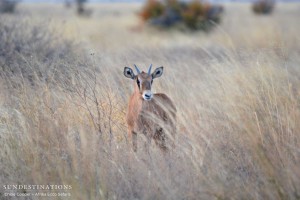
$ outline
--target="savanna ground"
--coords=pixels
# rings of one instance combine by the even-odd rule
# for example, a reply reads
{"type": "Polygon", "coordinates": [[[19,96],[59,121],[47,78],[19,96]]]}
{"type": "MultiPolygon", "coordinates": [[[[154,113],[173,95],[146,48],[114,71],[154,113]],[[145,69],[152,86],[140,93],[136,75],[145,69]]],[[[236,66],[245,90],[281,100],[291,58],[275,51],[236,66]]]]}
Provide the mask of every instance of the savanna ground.
{"type": "Polygon", "coordinates": [[[22,199],[22,197],[4,197],[3,184],[63,184],[72,186],[71,197],[31,197],[26,199],[218,199],[300,199],[300,23],[300,4],[278,4],[272,16],[256,16],[251,12],[249,4],[226,4],[222,23],[210,33],[197,32],[165,31],[141,26],[136,14],[141,5],[135,4],[115,4],[89,5],[93,10],[92,17],[78,17],[73,10],[66,10],[62,5],[20,4],[15,15],[0,15],[0,144],[0,165],[1,199],[22,199]],[[132,152],[125,121],[126,104],[133,87],[132,82],[123,76],[123,67],[135,64],[146,70],[150,63],[157,67],[163,65],[165,70],[162,77],[154,81],[153,90],[168,94],[177,106],[177,130],[176,147],[166,159],[153,143],[148,156],[143,149],[144,137],[139,137],[137,154],[132,152]]]}

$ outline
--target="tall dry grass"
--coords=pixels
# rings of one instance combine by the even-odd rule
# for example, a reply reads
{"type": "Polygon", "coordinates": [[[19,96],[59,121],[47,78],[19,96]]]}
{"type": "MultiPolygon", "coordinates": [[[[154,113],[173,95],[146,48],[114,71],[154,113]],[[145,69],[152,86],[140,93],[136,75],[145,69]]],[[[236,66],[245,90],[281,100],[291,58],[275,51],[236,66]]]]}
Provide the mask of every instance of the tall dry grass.
{"type": "MultiPolygon", "coordinates": [[[[125,29],[127,22],[121,25],[120,32],[109,35],[109,30],[105,27],[100,30],[103,40],[94,37],[88,37],[91,42],[96,41],[99,48],[91,52],[96,47],[88,42],[79,45],[59,37],[43,24],[35,25],[8,15],[0,24],[1,65],[0,94],[0,141],[1,145],[0,158],[0,182],[4,184],[72,184],[71,199],[300,199],[300,147],[299,143],[300,87],[299,50],[297,46],[299,39],[296,34],[297,29],[286,24],[278,24],[267,18],[258,22],[257,28],[248,33],[248,39],[243,34],[246,30],[228,26],[221,27],[212,35],[193,34],[186,36],[181,33],[162,33],[160,45],[158,32],[149,31],[153,36],[148,42],[149,33],[132,33],[125,29]],[[127,99],[132,91],[132,83],[123,76],[123,67],[133,63],[143,67],[151,63],[165,66],[164,75],[153,84],[154,90],[168,94],[177,105],[177,133],[176,147],[168,158],[164,157],[154,143],[150,149],[150,153],[146,154],[143,146],[144,138],[139,136],[137,154],[132,152],[131,144],[126,132],[125,116],[127,99]],[[259,28],[271,22],[264,35],[258,34],[259,28]],[[105,39],[116,37],[121,34],[125,38],[109,42],[105,39]],[[288,26],[288,32],[282,26],[288,26]],[[177,44],[171,41],[176,38],[177,44]]],[[[231,23],[236,14],[229,14],[224,23],[231,23]]],[[[111,22],[115,22],[120,16],[109,15],[111,22]]],[[[255,24],[249,20],[248,26],[255,29],[255,24]]],[[[285,21],[284,14],[274,17],[285,21]]],[[[2,196],[5,191],[1,186],[1,198],[12,199],[2,196]]],[[[67,199],[58,197],[50,199],[67,199]]]]}

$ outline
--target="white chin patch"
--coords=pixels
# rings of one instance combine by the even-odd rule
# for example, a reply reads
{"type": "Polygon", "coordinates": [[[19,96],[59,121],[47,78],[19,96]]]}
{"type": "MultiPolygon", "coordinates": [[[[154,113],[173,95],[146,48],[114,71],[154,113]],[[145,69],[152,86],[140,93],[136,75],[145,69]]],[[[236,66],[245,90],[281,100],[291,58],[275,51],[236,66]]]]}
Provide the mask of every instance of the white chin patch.
{"type": "Polygon", "coordinates": [[[149,101],[152,99],[153,95],[151,91],[149,90],[147,90],[143,92],[143,96],[142,94],[144,100],[149,101]]]}

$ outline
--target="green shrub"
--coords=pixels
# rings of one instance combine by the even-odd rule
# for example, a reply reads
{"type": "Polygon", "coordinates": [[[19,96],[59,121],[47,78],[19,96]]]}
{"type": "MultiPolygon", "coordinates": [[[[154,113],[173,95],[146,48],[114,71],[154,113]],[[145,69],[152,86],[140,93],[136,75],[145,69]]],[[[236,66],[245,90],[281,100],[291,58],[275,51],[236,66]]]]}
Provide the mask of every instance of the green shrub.
{"type": "Polygon", "coordinates": [[[255,2],[254,1],[252,8],[253,12],[257,14],[268,14],[272,13],[272,12],[274,8],[275,2],[272,0],[259,0],[255,2]]]}
{"type": "Polygon", "coordinates": [[[148,0],[143,10],[140,14],[140,17],[144,20],[148,20],[155,17],[161,16],[164,12],[165,7],[164,6],[162,3],[155,0],[148,0]]]}
{"type": "Polygon", "coordinates": [[[223,6],[213,5],[208,3],[204,3],[196,0],[188,3],[186,2],[180,2],[176,0],[167,0],[163,2],[155,0],[148,0],[146,4],[140,13],[140,17],[146,22],[149,22],[149,24],[164,27],[171,27],[178,24],[183,24],[187,28],[193,30],[207,30],[211,28],[215,24],[220,22],[221,14],[223,11],[223,6]]]}

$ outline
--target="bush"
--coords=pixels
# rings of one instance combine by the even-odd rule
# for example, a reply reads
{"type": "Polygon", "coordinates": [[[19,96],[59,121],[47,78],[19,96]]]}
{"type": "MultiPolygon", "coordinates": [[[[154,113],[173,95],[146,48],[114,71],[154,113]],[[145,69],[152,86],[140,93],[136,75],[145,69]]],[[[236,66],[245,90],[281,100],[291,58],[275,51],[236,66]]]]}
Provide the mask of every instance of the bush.
{"type": "Polygon", "coordinates": [[[164,13],[165,9],[164,5],[162,3],[155,0],[149,0],[146,4],[143,11],[140,14],[141,18],[146,21],[152,18],[158,17],[162,15],[164,13]]]}
{"type": "Polygon", "coordinates": [[[72,42],[62,38],[47,28],[38,24],[34,26],[25,20],[15,20],[5,16],[0,22],[0,77],[10,81],[10,83],[14,88],[20,85],[20,79],[34,85],[37,81],[40,82],[48,83],[62,79],[63,81],[67,80],[70,75],[71,68],[78,65],[78,61],[73,59],[76,58],[81,57],[82,52],[78,46],[72,42]]]}
{"type": "Polygon", "coordinates": [[[271,0],[259,0],[255,2],[254,3],[252,7],[252,11],[253,9],[254,13],[259,14],[268,14],[272,13],[273,9],[274,9],[275,1],[271,0]]]}
{"type": "Polygon", "coordinates": [[[15,0],[0,0],[0,13],[13,13],[15,10],[16,6],[19,1],[15,0]]]}
{"type": "Polygon", "coordinates": [[[223,12],[223,7],[218,5],[214,5],[207,3],[203,3],[199,1],[185,2],[180,2],[176,0],[169,0],[162,2],[155,0],[148,0],[142,11],[140,12],[140,16],[143,20],[148,22],[152,25],[155,25],[163,27],[170,27],[175,25],[182,24],[187,28],[193,30],[208,30],[216,23],[220,22],[221,13],[223,12]]]}

